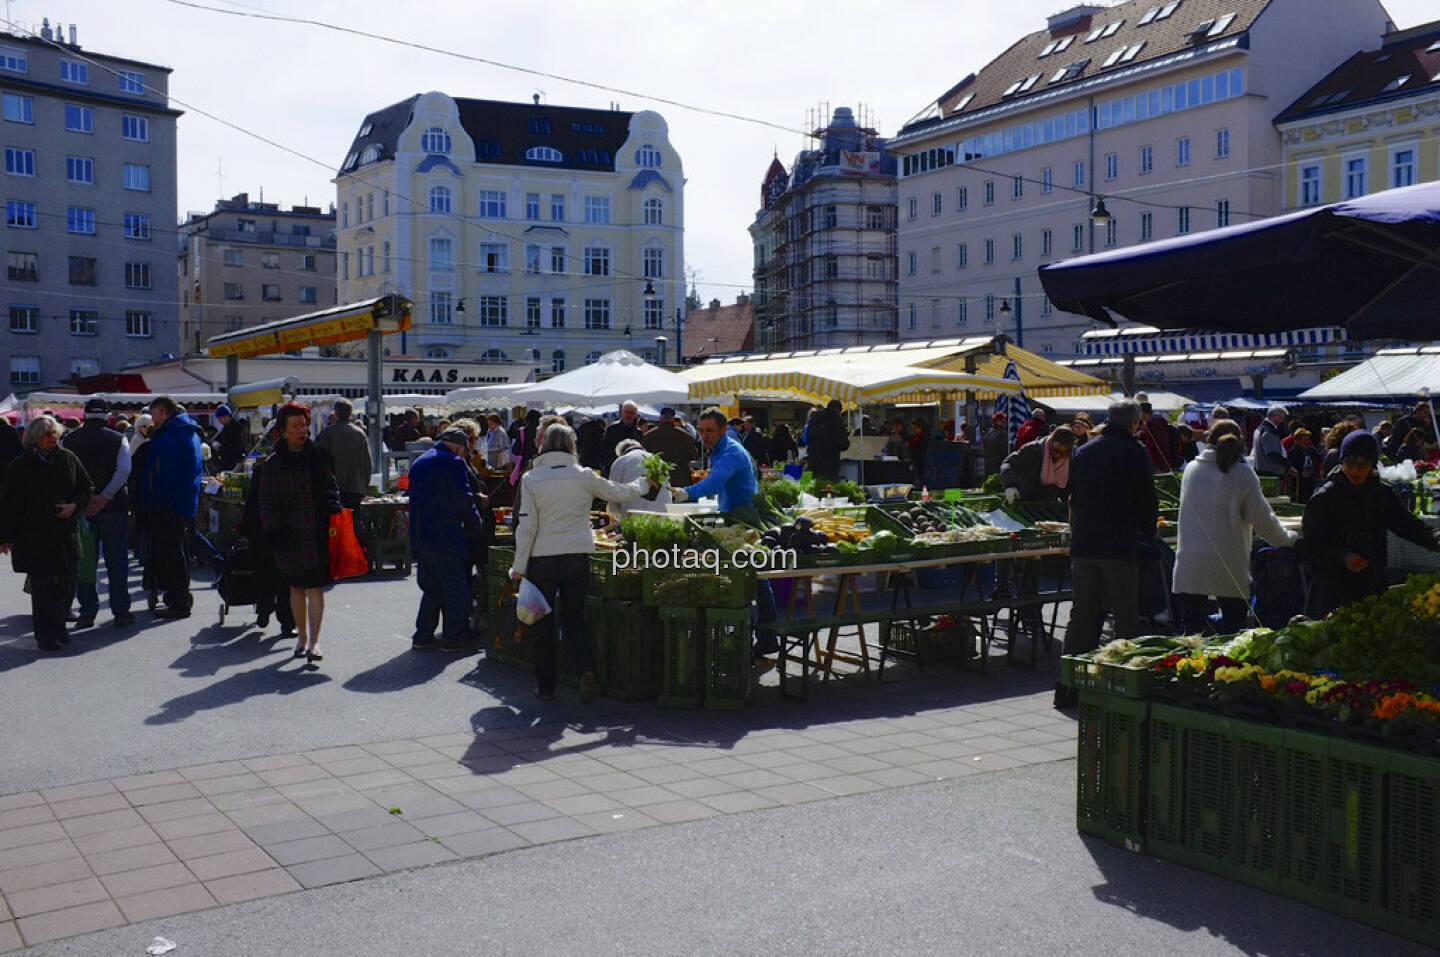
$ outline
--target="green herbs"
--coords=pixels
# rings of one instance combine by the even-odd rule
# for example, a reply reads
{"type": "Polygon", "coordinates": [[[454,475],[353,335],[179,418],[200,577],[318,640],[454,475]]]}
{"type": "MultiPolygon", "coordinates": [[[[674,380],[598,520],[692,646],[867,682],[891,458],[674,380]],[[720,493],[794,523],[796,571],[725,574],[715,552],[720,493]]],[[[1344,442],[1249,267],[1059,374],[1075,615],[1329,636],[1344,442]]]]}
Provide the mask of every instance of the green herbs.
{"type": "Polygon", "coordinates": [[[651,480],[657,485],[664,486],[668,482],[672,467],[661,455],[651,453],[644,456],[645,477],[651,480]]]}
{"type": "Polygon", "coordinates": [[[621,523],[621,531],[626,541],[642,550],[651,551],[669,551],[672,546],[685,547],[689,544],[689,535],[680,521],[652,514],[632,513],[625,517],[621,523]]]}
{"type": "Polygon", "coordinates": [[[847,480],[831,482],[815,481],[811,494],[821,498],[825,497],[844,498],[854,504],[864,504],[868,498],[866,491],[862,486],[855,482],[847,480]]]}
{"type": "Polygon", "coordinates": [[[725,576],[710,574],[696,573],[676,576],[655,586],[654,595],[657,604],[703,607],[727,603],[731,592],[731,580],[725,576]]]}
{"type": "Polygon", "coordinates": [[[801,492],[800,484],[790,479],[768,479],[761,482],[759,490],[775,508],[781,509],[795,507],[799,503],[801,492]]]}

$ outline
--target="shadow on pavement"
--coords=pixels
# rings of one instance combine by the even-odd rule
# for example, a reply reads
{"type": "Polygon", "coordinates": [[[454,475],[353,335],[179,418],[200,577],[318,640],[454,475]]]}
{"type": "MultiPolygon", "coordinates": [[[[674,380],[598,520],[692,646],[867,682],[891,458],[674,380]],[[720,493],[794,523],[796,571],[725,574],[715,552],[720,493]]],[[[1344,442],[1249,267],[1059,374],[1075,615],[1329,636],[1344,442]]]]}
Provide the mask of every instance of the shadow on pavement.
{"type": "Polygon", "coordinates": [[[444,671],[447,667],[462,656],[433,649],[421,650],[412,649],[407,645],[389,660],[352,676],[343,685],[344,690],[374,694],[398,691],[428,682],[444,671]]]}
{"type": "Polygon", "coordinates": [[[334,679],[317,668],[299,665],[295,668],[287,668],[293,659],[287,657],[248,671],[240,672],[193,692],[173,698],[161,704],[159,710],[145,719],[146,725],[159,725],[175,723],[201,711],[217,709],[253,697],[264,695],[287,695],[325,684],[334,679]]]}
{"type": "MultiPolygon", "coordinates": [[[[226,626],[214,624],[199,630],[191,639],[191,648],[172,661],[171,668],[176,669],[185,677],[198,677],[213,676],[222,668],[243,664],[276,653],[282,641],[278,633],[268,635],[253,632],[254,625],[226,626]]],[[[293,639],[287,638],[282,640],[286,651],[293,639]]]]}

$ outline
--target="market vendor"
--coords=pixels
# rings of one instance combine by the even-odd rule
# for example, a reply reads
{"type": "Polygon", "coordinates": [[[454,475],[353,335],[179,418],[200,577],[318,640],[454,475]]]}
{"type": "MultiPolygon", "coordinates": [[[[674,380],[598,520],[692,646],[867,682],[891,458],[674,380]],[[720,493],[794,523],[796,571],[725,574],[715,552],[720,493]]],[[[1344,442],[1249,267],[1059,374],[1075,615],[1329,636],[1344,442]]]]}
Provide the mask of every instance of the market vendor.
{"type": "Polygon", "coordinates": [[[1029,501],[1065,501],[1068,497],[1070,459],[1076,442],[1076,435],[1069,426],[1060,426],[1048,435],[1026,444],[1006,457],[1000,469],[1000,475],[1007,502],[1013,502],[1017,499],[1029,501]]]}
{"type": "Polygon", "coordinates": [[[1307,602],[1307,615],[1317,619],[1344,605],[1384,591],[1387,586],[1386,531],[1431,550],[1440,550],[1440,530],[1432,529],[1405,508],[1396,492],[1380,480],[1376,468],[1380,453],[1378,440],[1369,431],[1357,430],[1346,436],[1340,448],[1340,465],[1329,474],[1307,503],[1303,519],[1300,548],[1316,571],[1307,602]]]}
{"type": "MultiPolygon", "coordinates": [[[[646,475],[645,461],[648,455],[643,446],[635,439],[624,439],[616,445],[614,450],[615,459],[611,466],[610,480],[618,484],[627,485],[646,475]]],[[[672,501],[670,491],[664,487],[655,492],[653,498],[648,495],[631,501],[609,501],[607,511],[618,521],[633,511],[663,512],[665,506],[672,501]]]]}

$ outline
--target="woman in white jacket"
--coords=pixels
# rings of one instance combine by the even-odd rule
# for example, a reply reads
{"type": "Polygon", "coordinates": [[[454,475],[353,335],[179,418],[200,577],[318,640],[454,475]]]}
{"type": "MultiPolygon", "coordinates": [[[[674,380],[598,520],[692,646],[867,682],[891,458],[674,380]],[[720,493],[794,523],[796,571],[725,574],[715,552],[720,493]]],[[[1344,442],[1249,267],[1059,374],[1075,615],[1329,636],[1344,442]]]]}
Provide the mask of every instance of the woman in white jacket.
{"type": "Polygon", "coordinates": [[[595,662],[584,615],[584,603],[590,575],[590,554],[595,550],[590,520],[591,503],[597,498],[613,502],[631,502],[650,490],[652,484],[643,476],[626,485],[606,480],[578,463],[574,432],[564,424],[552,424],[544,430],[540,450],[521,479],[520,512],[516,528],[516,558],[510,574],[515,579],[528,578],[541,592],[553,611],[530,629],[539,698],[552,700],[557,682],[555,621],[557,614],[574,656],[576,671],[580,676],[580,701],[592,701],[596,691],[595,662]]]}
{"type": "Polygon", "coordinates": [[[1266,501],[1255,472],[1244,458],[1244,443],[1239,425],[1226,419],[1209,430],[1206,449],[1185,468],[1180,490],[1179,535],[1173,578],[1174,595],[1182,632],[1191,634],[1209,630],[1209,597],[1218,598],[1222,617],[1221,633],[1233,633],[1244,628],[1248,617],[1250,592],[1249,562],[1254,532],[1273,546],[1292,546],[1299,537],[1281,524],[1266,501]]]}

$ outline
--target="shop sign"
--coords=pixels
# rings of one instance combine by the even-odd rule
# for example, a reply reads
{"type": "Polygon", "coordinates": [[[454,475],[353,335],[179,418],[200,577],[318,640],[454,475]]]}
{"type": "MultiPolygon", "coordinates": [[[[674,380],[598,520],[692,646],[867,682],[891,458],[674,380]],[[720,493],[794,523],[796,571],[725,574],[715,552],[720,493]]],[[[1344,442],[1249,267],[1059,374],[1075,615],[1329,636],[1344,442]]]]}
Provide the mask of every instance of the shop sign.
{"type": "Polygon", "coordinates": [[[423,365],[404,366],[396,365],[391,368],[391,384],[432,384],[465,385],[504,383],[509,381],[508,376],[471,374],[458,367],[423,365]]]}

